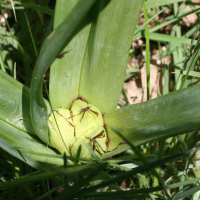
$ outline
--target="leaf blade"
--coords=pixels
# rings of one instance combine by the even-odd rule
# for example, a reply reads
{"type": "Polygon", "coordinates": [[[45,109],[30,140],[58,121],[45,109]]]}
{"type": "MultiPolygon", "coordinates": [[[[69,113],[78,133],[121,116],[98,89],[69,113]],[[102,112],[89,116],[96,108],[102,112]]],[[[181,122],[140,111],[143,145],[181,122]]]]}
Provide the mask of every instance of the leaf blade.
{"type": "Polygon", "coordinates": [[[0,70],[0,85],[3,87],[0,87],[0,119],[8,123],[9,124],[14,126],[21,130],[27,132],[32,135],[35,135],[31,122],[30,113],[30,92],[28,88],[22,85],[22,84],[15,80],[10,76],[0,70]]]}
{"type": "MultiPolygon", "coordinates": [[[[111,129],[111,126],[115,127],[128,139],[136,146],[148,142],[161,139],[162,138],[180,134],[184,133],[188,131],[197,130],[200,128],[200,125],[198,120],[200,116],[200,111],[198,106],[197,106],[200,100],[200,86],[195,86],[183,90],[171,93],[149,101],[144,103],[136,104],[124,107],[109,114],[105,116],[105,121],[107,126],[108,134],[109,138],[111,138],[110,144],[110,148],[116,148],[116,144],[122,142],[111,129]],[[115,144],[116,140],[118,142],[115,144]]],[[[106,154],[103,158],[111,156],[126,150],[129,148],[127,145],[120,145],[117,149],[106,154]]]]}
{"type": "Polygon", "coordinates": [[[32,78],[31,87],[31,117],[33,126],[36,133],[45,143],[50,144],[48,132],[47,117],[47,108],[44,102],[42,94],[43,76],[48,66],[53,62],[56,57],[60,52],[69,42],[75,33],[76,26],[81,22],[82,17],[84,17],[88,11],[97,0],[90,0],[86,1],[80,0],[77,4],[67,17],[48,37],[45,41],[43,45],[34,69],[32,78]]]}
{"type": "MultiPolygon", "coordinates": [[[[108,113],[116,109],[116,108],[123,83],[127,63],[128,55],[138,17],[143,3],[143,1],[132,1],[134,0],[122,1],[118,0],[116,1],[111,1],[94,19],[91,29],[90,35],[88,41],[88,45],[83,63],[80,86],[79,95],[84,97],[88,102],[94,105],[99,108],[102,113],[108,113]]],[[[99,8],[101,8],[107,1],[99,1],[99,8]]]]}
{"type": "MultiPolygon", "coordinates": [[[[88,14],[77,28],[77,30],[80,29],[78,33],[69,43],[64,49],[63,52],[69,52],[60,59],[57,59],[52,63],[50,71],[50,89],[49,93],[51,102],[53,109],[55,109],[62,106],[64,108],[69,109],[73,100],[78,96],[79,85],[80,73],[81,75],[82,60],[84,56],[90,29],[90,24],[91,18],[88,14]],[[84,25],[85,23],[85,28],[81,29],[84,25]]],[[[54,29],[59,26],[66,17],[75,6],[78,1],[68,0],[70,1],[63,0],[61,1],[57,1],[56,5],[54,25],[54,29]]]]}
{"type": "MultiPolygon", "coordinates": [[[[0,138],[2,138],[11,145],[16,148],[21,152],[23,152],[28,155],[32,158],[38,161],[45,162],[53,164],[62,165],[63,163],[62,158],[57,158],[55,157],[46,159],[47,156],[45,155],[40,156],[39,153],[42,154],[42,153],[57,156],[57,153],[53,150],[45,145],[43,143],[36,135],[34,131],[31,123],[30,110],[30,90],[14,79],[10,76],[0,70],[0,85],[5,87],[0,87],[0,138]],[[25,152],[27,151],[34,152],[33,154],[25,152]]],[[[48,103],[46,100],[47,105],[48,107],[48,103]]]]}

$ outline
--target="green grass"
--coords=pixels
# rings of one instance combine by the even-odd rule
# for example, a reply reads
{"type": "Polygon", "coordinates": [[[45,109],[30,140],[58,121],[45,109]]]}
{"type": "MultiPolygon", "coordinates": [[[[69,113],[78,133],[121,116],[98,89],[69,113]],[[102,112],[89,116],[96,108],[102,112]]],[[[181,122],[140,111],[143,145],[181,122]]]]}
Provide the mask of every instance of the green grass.
{"type": "MultiPolygon", "coordinates": [[[[25,130],[21,129],[19,133],[13,126],[20,122],[14,121],[5,131],[11,130],[13,135],[9,136],[9,143],[5,134],[1,133],[0,142],[0,199],[75,199],[137,199],[200,199],[199,189],[200,177],[199,166],[200,168],[199,155],[195,153],[199,148],[200,131],[196,130],[165,138],[157,136],[152,142],[146,142],[136,146],[123,136],[123,132],[113,128],[114,132],[128,144],[130,149],[119,154],[102,160],[90,149],[94,159],[90,160],[80,158],[80,150],[75,157],[58,155],[56,150],[49,148],[36,136],[31,125],[26,123],[30,135],[26,134],[25,130]],[[20,134],[25,135],[25,139],[21,143],[27,143],[33,150],[36,146],[41,149],[40,153],[17,145],[16,141],[20,134]],[[59,166],[52,162],[48,163],[51,158],[55,158],[59,166]],[[37,158],[41,157],[39,162],[32,158],[37,158]]],[[[179,23],[182,18],[192,13],[196,13],[199,18],[199,11],[191,1],[186,1],[191,4],[192,10],[186,12],[178,6],[185,3],[181,0],[173,1],[150,0],[146,2],[140,16],[144,23],[151,19],[148,23],[137,27],[132,41],[140,39],[144,41],[145,58],[147,77],[147,100],[149,101],[151,95],[150,84],[150,72],[151,55],[153,50],[152,45],[159,51],[157,58],[162,60],[166,55],[173,58],[170,64],[158,69],[163,75],[164,79],[163,89],[159,95],[164,96],[171,92],[198,85],[200,81],[199,62],[199,24],[192,24],[189,28],[179,23]],[[168,24],[172,24],[171,30],[165,29],[168,24]],[[164,46],[167,50],[162,50],[164,46]]],[[[53,24],[55,5],[55,0],[42,0],[8,1],[0,1],[1,7],[1,16],[6,20],[0,29],[0,69],[27,87],[20,86],[29,99],[27,90],[31,85],[31,77],[37,75],[39,70],[41,77],[47,66],[42,66],[41,63],[49,66],[54,59],[51,57],[55,51],[59,52],[70,40],[74,30],[68,30],[66,26],[61,26],[58,31],[69,33],[68,38],[59,38],[58,43],[64,43],[60,49],[43,50],[47,44],[42,45],[53,29],[53,24]],[[45,62],[38,62],[45,57],[45,62]],[[33,71],[36,65],[37,70],[33,71]]],[[[127,69],[125,81],[133,77],[139,76],[139,68],[127,69]]],[[[50,74],[47,69],[44,77],[46,89],[43,90],[43,96],[48,99],[49,78],[50,74]]],[[[122,106],[130,104],[125,88],[122,89],[126,99],[118,102],[122,106]]],[[[76,15],[71,15],[70,19],[74,19],[73,23],[69,20],[64,23],[69,24],[71,28],[76,28],[76,15]]],[[[179,106],[183,99],[176,98],[167,100],[179,106]]],[[[137,57],[137,49],[131,49],[130,57],[137,57]]],[[[78,5],[84,8],[82,16],[88,11],[86,3],[78,5]]],[[[31,95],[38,101],[37,91],[31,95]]],[[[7,115],[12,115],[12,108],[7,110],[7,115]]],[[[16,90],[16,97],[20,98],[20,92],[16,90]]],[[[172,130],[177,133],[181,128],[177,126],[177,130],[172,130]]],[[[44,83],[36,83],[42,88],[44,83]]],[[[193,105],[192,110],[200,105],[193,105]]],[[[0,121],[2,128],[5,122],[0,121]]],[[[167,116],[159,117],[167,120],[167,116]]],[[[30,111],[24,115],[30,116],[30,111]]],[[[9,87],[15,83],[11,81],[9,87]]],[[[195,98],[192,92],[190,97],[195,98]]],[[[5,109],[0,111],[5,114],[5,109]]],[[[72,52],[76,55],[80,52],[72,52]]],[[[0,106],[6,106],[6,102],[0,106]]],[[[82,18],[78,18],[80,23],[82,18]]],[[[75,11],[79,10],[78,6],[75,11]]]]}

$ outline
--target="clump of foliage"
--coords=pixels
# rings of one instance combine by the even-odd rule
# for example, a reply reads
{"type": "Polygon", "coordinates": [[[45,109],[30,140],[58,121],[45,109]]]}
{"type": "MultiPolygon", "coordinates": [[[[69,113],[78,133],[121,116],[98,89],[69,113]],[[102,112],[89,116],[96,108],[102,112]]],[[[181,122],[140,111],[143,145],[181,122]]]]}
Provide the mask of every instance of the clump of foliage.
{"type": "MultiPolygon", "coordinates": [[[[200,115],[198,104],[200,99],[199,74],[199,40],[188,38],[199,30],[197,25],[182,34],[179,20],[191,13],[200,13],[198,9],[191,3],[192,10],[188,12],[178,8],[178,3],[169,1],[105,0],[100,1],[92,0],[68,0],[56,1],[55,10],[53,1],[37,1],[29,0],[20,2],[12,1],[1,1],[1,15],[5,22],[5,26],[1,27],[0,78],[0,140],[2,169],[0,186],[2,197],[13,199],[52,199],[58,189],[63,188],[65,192],[54,199],[94,198],[105,199],[179,199],[188,198],[199,199],[199,179],[197,155],[200,123],[199,119],[200,115]],[[139,38],[145,38],[145,57],[147,77],[147,101],[139,104],[123,106],[116,110],[124,83],[127,61],[134,49],[130,50],[131,42],[139,38]],[[167,66],[161,70],[164,75],[164,88],[160,97],[150,101],[150,40],[156,40],[159,50],[163,44],[167,49],[159,53],[159,58],[172,54],[174,59],[173,66],[167,66]],[[175,68],[175,91],[169,94],[169,69],[175,68]],[[167,9],[173,11],[172,15],[156,20],[156,16],[160,15],[166,10],[163,6],[172,2],[167,9]],[[156,32],[172,23],[171,35],[164,35],[156,32]],[[137,23],[140,13],[144,13],[144,23],[141,27],[137,23]],[[195,46],[192,56],[188,44],[195,46]],[[151,29],[147,25],[152,21],[156,24],[151,29]],[[10,14],[13,18],[7,19],[10,14]]],[[[135,72],[133,68],[129,77],[134,76],[135,72]]]]}

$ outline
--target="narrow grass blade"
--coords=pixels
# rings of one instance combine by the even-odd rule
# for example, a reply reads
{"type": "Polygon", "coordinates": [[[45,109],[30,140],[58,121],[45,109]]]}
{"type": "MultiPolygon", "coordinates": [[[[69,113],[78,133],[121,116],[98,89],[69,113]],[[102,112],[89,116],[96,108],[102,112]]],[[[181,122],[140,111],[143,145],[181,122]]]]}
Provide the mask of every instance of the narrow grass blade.
{"type": "Polygon", "coordinates": [[[16,81],[17,77],[16,66],[16,61],[14,64],[13,75],[13,77],[16,81]]]}
{"type": "MultiPolygon", "coordinates": [[[[74,166],[78,166],[81,152],[81,146],[79,146],[76,156],[76,159],[74,163],[74,166]]],[[[78,183],[77,182],[77,177],[78,179],[77,175],[74,175],[74,184],[78,183]]]]}
{"type": "MultiPolygon", "coordinates": [[[[157,33],[151,33],[150,31],[149,36],[149,38],[152,40],[166,42],[171,42],[179,44],[179,43],[182,44],[187,44],[196,45],[197,41],[198,40],[194,40],[182,37],[178,37],[167,35],[165,35],[157,33]]],[[[135,40],[141,38],[145,38],[145,34],[144,31],[142,31],[140,32],[135,35],[133,39],[135,40]]]]}
{"type": "Polygon", "coordinates": [[[15,19],[16,23],[17,21],[15,10],[14,5],[12,0],[10,0],[10,2],[12,6],[13,11],[15,19]]]}
{"type": "MultiPolygon", "coordinates": [[[[53,9],[51,9],[47,7],[35,4],[28,3],[24,2],[14,1],[12,2],[15,3],[15,10],[19,10],[18,9],[22,10],[26,8],[32,9],[40,12],[45,14],[52,15],[54,13],[53,9]]],[[[4,2],[1,2],[1,6],[5,8],[12,9],[13,9],[13,7],[8,5],[7,3],[11,2],[10,1],[10,0],[8,2],[8,0],[4,2]]]]}
{"type": "Polygon", "coordinates": [[[51,33],[53,29],[54,15],[54,13],[51,17],[50,23],[49,23],[45,37],[48,37],[50,33],[51,33]]]}
{"type": "MultiPolygon", "coordinates": [[[[174,43],[176,44],[171,43],[169,47],[168,45],[168,48],[160,53],[158,56],[159,60],[161,57],[162,54],[162,57],[168,56],[172,53],[179,48],[181,48],[182,44],[178,44],[174,43]]],[[[189,37],[196,32],[198,32],[200,27],[199,24],[195,26],[187,32],[181,37],[186,38],[187,38],[189,37]]],[[[194,40],[192,40],[196,43],[195,41],[194,40]]]]}
{"type": "MultiPolygon", "coordinates": [[[[175,71],[178,70],[182,70],[183,68],[184,63],[182,62],[183,58],[183,53],[182,48],[178,48],[177,50],[173,52],[173,57],[174,63],[178,63],[176,65],[175,71]]],[[[181,31],[179,22],[178,22],[173,26],[171,34],[172,36],[176,35],[177,37],[181,37],[181,31]]],[[[180,88],[182,80],[182,75],[180,74],[175,74],[175,89],[178,90],[180,88]]],[[[181,11],[179,11],[179,7],[178,3],[174,3],[174,15],[177,16],[179,15],[181,11]]]]}
{"type": "Polygon", "coordinates": [[[109,192],[111,193],[105,192],[94,192],[82,195],[80,196],[84,198],[85,197],[91,198],[92,197],[96,199],[95,197],[106,197],[104,196],[110,197],[115,196],[126,195],[140,194],[154,192],[159,191],[165,189],[171,189],[179,187],[181,185],[187,185],[195,183],[199,181],[200,179],[200,178],[195,178],[183,182],[171,184],[172,185],[167,185],[163,188],[164,187],[155,187],[142,189],[138,189],[127,191],[123,191],[109,192]]]}
{"type": "Polygon", "coordinates": [[[103,165],[103,162],[95,153],[88,144],[84,141],[85,144],[90,152],[97,162],[97,163],[101,165],[102,163],[103,165]]]}
{"type": "Polygon", "coordinates": [[[199,191],[200,189],[200,185],[197,186],[192,188],[191,188],[183,192],[177,194],[173,196],[172,200],[178,200],[189,196],[199,191]]]}
{"type": "Polygon", "coordinates": [[[91,171],[96,171],[96,166],[92,165],[94,166],[88,165],[83,165],[85,166],[81,166],[68,169],[60,168],[51,169],[51,171],[42,173],[32,176],[27,176],[21,177],[15,180],[4,182],[0,184],[0,189],[10,188],[18,186],[24,184],[28,184],[32,183],[36,181],[43,180],[47,178],[50,178],[61,175],[71,175],[75,174],[82,175],[87,175],[91,173],[91,171]]]}
{"type": "MultiPolygon", "coordinates": [[[[104,163],[96,154],[86,142],[84,141],[85,144],[92,155],[96,161],[96,163],[98,163],[100,165],[104,164],[104,163]]],[[[109,170],[113,170],[109,168],[109,165],[107,168],[109,170]]]]}
{"type": "Polygon", "coordinates": [[[184,17],[190,14],[194,13],[198,14],[200,11],[200,9],[198,8],[194,10],[190,10],[180,14],[180,12],[178,16],[173,16],[173,18],[165,22],[163,22],[156,26],[151,28],[152,29],[149,29],[150,32],[154,32],[160,30],[162,28],[167,26],[168,25],[179,21],[184,17]]]}
{"type": "MultiPolygon", "coordinates": [[[[134,36],[135,35],[143,29],[144,29],[144,28],[150,21],[151,23],[151,19],[152,20],[166,9],[166,7],[164,8],[160,11],[154,15],[154,16],[149,19],[139,28],[134,32],[134,36]]],[[[151,30],[150,28],[149,32],[151,30]]],[[[159,27],[159,29],[160,29],[160,28],[159,27]]]]}
{"type": "MultiPolygon", "coordinates": [[[[68,180],[69,182],[68,177],[66,174],[64,177],[64,182],[63,180],[64,184],[64,188],[66,192],[69,188],[69,184],[68,180]]],[[[67,158],[65,152],[63,157],[64,163],[64,168],[67,169],[67,158]]]]}
{"type": "MultiPolygon", "coordinates": [[[[132,170],[128,172],[125,172],[121,174],[116,176],[116,177],[109,181],[101,183],[95,186],[93,186],[87,189],[81,190],[80,190],[78,194],[81,196],[83,196],[83,194],[87,194],[87,195],[91,192],[97,190],[97,189],[105,187],[110,184],[119,182],[120,181],[124,180],[135,174],[148,170],[149,170],[165,162],[173,159],[177,159],[189,154],[195,150],[188,150],[188,151],[178,154],[169,156],[166,158],[162,158],[161,160],[149,163],[149,165],[142,166],[135,168],[132,170]]],[[[150,188],[140,189],[136,190],[136,189],[129,191],[120,191],[115,193],[119,195],[127,192],[128,193],[134,194],[149,193],[155,191],[163,190],[168,189],[174,188],[179,186],[180,185],[184,185],[193,183],[200,180],[200,178],[196,178],[196,179],[189,180],[184,182],[185,183],[178,183],[171,185],[167,185],[160,187],[150,188]]],[[[112,196],[114,194],[110,193],[107,192],[103,194],[111,195],[112,196]]],[[[97,196],[99,195],[97,192],[95,196],[97,196]]]]}
{"type": "Polygon", "coordinates": [[[96,176],[105,168],[107,164],[105,163],[101,165],[95,170],[85,178],[81,181],[75,185],[71,188],[70,187],[70,191],[67,191],[61,195],[57,198],[55,199],[59,200],[60,198],[60,200],[64,198],[67,200],[69,200],[74,198],[78,195],[75,193],[79,193],[76,191],[78,191],[84,186],[88,185],[92,179],[96,176]]]}
{"type": "Polygon", "coordinates": [[[1,70],[4,72],[6,72],[6,70],[2,56],[2,53],[0,48],[0,62],[1,70]]]}
{"type": "Polygon", "coordinates": [[[41,200],[48,196],[50,195],[48,194],[52,194],[52,193],[57,191],[59,188],[63,187],[63,185],[59,185],[61,186],[58,186],[50,190],[39,197],[37,197],[37,200],[41,200]]]}
{"type": "MultiPolygon", "coordinates": [[[[36,161],[25,154],[18,150],[12,146],[7,142],[4,139],[0,138],[0,147],[10,154],[26,163],[32,167],[39,170],[40,171],[46,171],[46,168],[42,165],[36,161]]],[[[0,189],[2,185],[0,183],[0,189]]]]}
{"type": "MultiPolygon", "coordinates": [[[[95,200],[120,200],[124,199],[129,200],[135,199],[134,200],[138,199],[142,199],[142,200],[146,199],[150,199],[148,197],[150,196],[146,195],[131,195],[127,194],[129,195],[125,194],[120,195],[114,194],[112,192],[112,196],[109,195],[109,197],[104,197],[106,196],[102,197],[98,198],[99,197],[95,197],[95,200]]],[[[83,196],[87,198],[87,195],[85,195],[83,196]]],[[[91,195],[89,195],[89,197],[90,199],[91,195]]]]}
{"type": "Polygon", "coordinates": [[[176,73],[185,75],[188,74],[186,75],[196,77],[200,78],[200,72],[194,71],[189,71],[189,72],[186,70],[182,71],[178,71],[174,72],[171,73],[176,73]]]}
{"type": "MultiPolygon", "coordinates": [[[[186,74],[180,87],[181,90],[183,88],[188,76],[188,73],[189,75],[191,69],[194,69],[195,66],[198,59],[199,59],[200,51],[200,36],[197,43],[197,44],[194,50],[194,52],[192,56],[188,62],[186,66],[186,69],[188,69],[186,74]]],[[[198,73],[197,71],[196,74],[198,73]]]]}
{"type": "Polygon", "coordinates": [[[29,31],[33,45],[36,57],[37,56],[38,56],[37,48],[36,47],[32,33],[31,28],[29,23],[28,18],[26,14],[26,12],[24,12],[25,17],[26,21],[29,31]]]}
{"type": "MultiPolygon", "coordinates": [[[[126,142],[126,144],[128,144],[138,157],[143,163],[144,165],[148,165],[150,163],[137,148],[138,147],[136,147],[126,138],[115,128],[113,127],[111,127],[114,132],[121,137],[124,142],[126,142]]],[[[164,187],[166,185],[165,182],[161,176],[157,173],[156,169],[152,168],[154,169],[151,169],[152,174],[155,176],[162,185],[164,187]]],[[[166,196],[169,198],[170,198],[170,194],[169,191],[164,191],[166,192],[166,196]]]]}
{"type": "Polygon", "coordinates": [[[45,41],[40,52],[36,65],[33,72],[31,87],[31,103],[30,101],[31,109],[31,117],[33,126],[36,133],[45,143],[50,144],[48,132],[47,118],[47,114],[48,115],[46,106],[42,96],[43,76],[48,66],[50,66],[52,62],[56,59],[56,57],[69,42],[74,35],[76,30],[76,28],[86,14],[97,0],[90,0],[86,1],[82,0],[79,1],[71,12],[66,18],[48,37],[45,41]]]}
{"type": "MultiPolygon", "coordinates": [[[[147,91],[147,100],[149,100],[150,96],[150,47],[149,32],[148,23],[145,27],[145,31],[146,47],[146,51],[145,49],[146,53],[145,55],[146,67],[146,75],[147,91]]],[[[143,5],[144,7],[144,14],[145,22],[149,21],[148,20],[147,13],[146,5],[146,3],[145,1],[143,5]]]]}
{"type": "Polygon", "coordinates": [[[2,16],[3,16],[9,31],[9,33],[11,29],[7,19],[5,16],[4,12],[1,5],[0,4],[0,9],[2,16]]]}

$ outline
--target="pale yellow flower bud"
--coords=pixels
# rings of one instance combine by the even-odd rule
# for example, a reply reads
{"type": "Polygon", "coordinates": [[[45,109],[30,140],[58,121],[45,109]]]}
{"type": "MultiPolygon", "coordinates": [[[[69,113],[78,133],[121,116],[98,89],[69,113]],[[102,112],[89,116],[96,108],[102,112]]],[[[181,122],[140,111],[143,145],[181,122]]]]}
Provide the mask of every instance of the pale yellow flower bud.
{"type": "Polygon", "coordinates": [[[50,136],[50,144],[55,148],[62,154],[65,152],[68,155],[76,156],[79,146],[81,146],[81,158],[91,158],[92,156],[90,152],[85,143],[87,143],[94,152],[98,155],[103,155],[107,150],[106,144],[107,138],[107,134],[104,128],[103,118],[101,113],[98,108],[81,100],[75,100],[72,105],[71,109],[71,113],[68,109],[59,108],[53,111],[53,113],[49,116],[48,121],[50,136]]]}
{"type": "Polygon", "coordinates": [[[50,134],[50,144],[55,148],[56,148],[62,155],[65,151],[67,155],[69,155],[70,147],[74,142],[75,141],[74,134],[74,127],[72,119],[70,115],[70,111],[66,109],[60,108],[56,109],[51,114],[48,119],[49,130],[50,134]]]}

